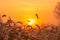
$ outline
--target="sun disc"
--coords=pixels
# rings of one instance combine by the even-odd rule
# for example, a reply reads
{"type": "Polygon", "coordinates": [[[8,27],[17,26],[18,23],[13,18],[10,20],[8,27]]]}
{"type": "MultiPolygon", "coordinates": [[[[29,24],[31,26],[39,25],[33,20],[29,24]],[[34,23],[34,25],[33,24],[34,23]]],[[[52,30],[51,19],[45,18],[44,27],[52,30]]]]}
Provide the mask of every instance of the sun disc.
{"type": "Polygon", "coordinates": [[[29,19],[28,20],[28,25],[34,25],[36,21],[34,20],[36,19],[31,19],[33,18],[29,19]]]}

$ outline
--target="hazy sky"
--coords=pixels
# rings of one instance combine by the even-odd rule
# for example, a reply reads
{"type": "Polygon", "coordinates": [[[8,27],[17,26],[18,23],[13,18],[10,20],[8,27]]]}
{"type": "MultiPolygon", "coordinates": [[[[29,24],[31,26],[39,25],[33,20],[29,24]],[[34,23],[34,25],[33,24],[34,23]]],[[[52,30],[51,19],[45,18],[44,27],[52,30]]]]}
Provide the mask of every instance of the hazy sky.
{"type": "Polygon", "coordinates": [[[55,21],[54,22],[53,11],[55,7],[57,1],[58,2],[60,0],[0,0],[0,13],[5,13],[10,16],[11,16],[12,19],[16,21],[16,20],[19,21],[22,19],[29,17],[28,18],[32,17],[30,18],[35,18],[35,14],[34,16],[35,13],[39,14],[39,22],[41,23],[50,22],[54,23],[55,21]]]}

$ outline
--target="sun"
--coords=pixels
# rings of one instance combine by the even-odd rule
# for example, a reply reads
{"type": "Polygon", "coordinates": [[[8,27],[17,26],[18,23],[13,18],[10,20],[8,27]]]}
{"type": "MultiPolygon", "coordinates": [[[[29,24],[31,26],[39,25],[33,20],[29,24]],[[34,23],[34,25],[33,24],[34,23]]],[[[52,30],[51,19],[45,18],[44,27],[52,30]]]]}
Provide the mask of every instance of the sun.
{"type": "Polygon", "coordinates": [[[34,25],[36,22],[36,20],[32,18],[28,18],[30,19],[27,19],[27,24],[30,25],[34,25]]]}

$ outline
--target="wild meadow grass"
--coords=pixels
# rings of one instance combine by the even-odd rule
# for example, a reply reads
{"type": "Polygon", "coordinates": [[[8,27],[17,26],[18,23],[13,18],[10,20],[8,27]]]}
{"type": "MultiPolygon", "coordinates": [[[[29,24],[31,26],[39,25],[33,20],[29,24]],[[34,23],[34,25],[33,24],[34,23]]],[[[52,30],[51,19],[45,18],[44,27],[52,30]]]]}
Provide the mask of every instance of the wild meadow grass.
{"type": "MultiPolygon", "coordinates": [[[[2,17],[0,19],[0,40],[60,40],[60,26],[58,25],[59,26],[51,25],[47,24],[49,25],[43,25],[45,26],[41,29],[39,25],[38,24],[34,25],[37,26],[38,30],[37,31],[33,28],[32,27],[31,25],[23,26],[24,27],[26,28],[22,29],[22,26],[20,26],[16,25],[19,23],[20,24],[24,24],[21,22],[14,22],[9,16],[9,18],[6,23],[2,23],[4,22],[1,20],[3,17],[6,17],[6,15],[2,15],[2,17]],[[28,30],[25,29],[29,28],[28,29],[28,30]]],[[[41,25],[41,27],[42,27],[42,26],[41,25]]]]}

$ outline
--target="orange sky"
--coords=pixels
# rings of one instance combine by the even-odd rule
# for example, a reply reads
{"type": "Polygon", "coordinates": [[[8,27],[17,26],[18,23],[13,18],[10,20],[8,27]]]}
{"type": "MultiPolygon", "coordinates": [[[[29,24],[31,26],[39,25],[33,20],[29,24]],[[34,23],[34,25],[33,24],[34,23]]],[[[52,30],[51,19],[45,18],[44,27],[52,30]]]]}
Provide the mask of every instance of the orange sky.
{"type": "Polygon", "coordinates": [[[10,16],[11,16],[12,19],[16,21],[24,20],[28,17],[29,18],[35,18],[35,14],[34,16],[35,13],[39,14],[39,23],[43,23],[50,22],[54,23],[55,21],[54,20],[53,11],[56,4],[56,2],[60,1],[59,0],[55,1],[57,0],[0,0],[0,13],[5,13],[10,16]]]}

